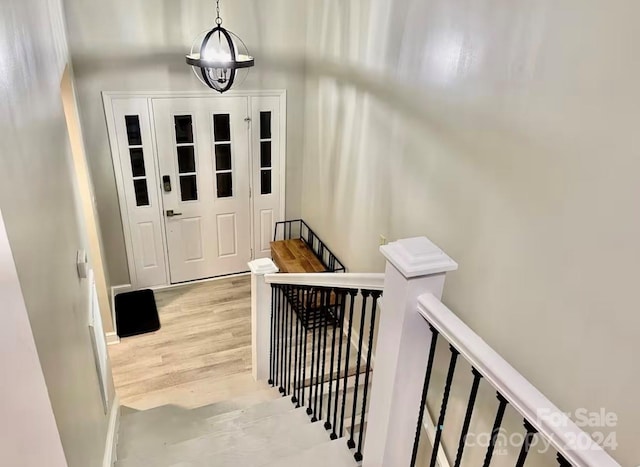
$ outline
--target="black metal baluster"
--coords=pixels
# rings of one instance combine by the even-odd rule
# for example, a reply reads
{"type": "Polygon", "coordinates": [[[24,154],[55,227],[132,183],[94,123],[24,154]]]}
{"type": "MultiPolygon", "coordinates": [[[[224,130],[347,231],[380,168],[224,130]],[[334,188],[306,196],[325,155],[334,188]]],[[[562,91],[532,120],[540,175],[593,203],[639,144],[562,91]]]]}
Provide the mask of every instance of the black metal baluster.
{"type": "MultiPolygon", "coordinates": [[[[317,351],[316,358],[316,364],[315,373],[316,375],[314,391],[314,401],[313,410],[314,414],[312,418],[312,422],[316,422],[318,419],[317,415],[318,413],[318,395],[320,388],[318,384],[320,379],[320,362],[321,358],[320,351],[322,344],[322,322],[314,321],[314,329],[317,329],[317,345],[315,346],[317,351]]],[[[320,298],[319,305],[316,300],[313,305],[316,306],[316,316],[320,315],[319,310],[324,302],[325,290],[321,288],[320,293],[320,298]]]]}
{"type": "Polygon", "coordinates": [[[438,337],[438,332],[430,323],[429,326],[432,336],[426,371],[423,386],[416,430],[416,435],[415,435],[411,461],[410,463],[410,467],[415,467],[419,445],[421,432],[429,385],[432,372],[438,337]]]}
{"type": "Polygon", "coordinates": [[[301,341],[300,346],[300,360],[299,364],[300,368],[300,383],[298,399],[300,406],[304,406],[304,390],[306,382],[305,380],[306,372],[306,351],[307,333],[307,329],[302,318],[302,312],[303,308],[302,304],[306,293],[306,288],[301,288],[298,305],[298,318],[300,322],[301,341]]]}
{"type": "Polygon", "coordinates": [[[293,315],[292,315],[295,320],[295,347],[294,370],[294,374],[293,391],[292,402],[296,404],[296,408],[300,406],[299,401],[300,374],[299,363],[301,359],[300,350],[299,348],[301,343],[299,328],[299,319],[297,315],[297,312],[300,294],[300,287],[296,287],[294,294],[296,298],[292,300],[293,315]]]}
{"type": "Polygon", "coordinates": [[[300,407],[304,402],[301,397],[300,393],[304,385],[304,381],[302,378],[302,334],[304,331],[304,326],[300,320],[300,305],[303,294],[303,287],[299,287],[296,297],[296,306],[294,310],[296,317],[296,346],[298,350],[298,362],[296,366],[297,379],[296,396],[296,407],[300,407]]]}
{"type": "Polygon", "coordinates": [[[482,375],[474,368],[471,369],[474,377],[468,403],[465,417],[462,429],[454,467],[460,467],[462,457],[471,420],[477,395],[477,393],[482,375]]]}
{"type": "Polygon", "coordinates": [[[275,327],[274,342],[274,386],[279,386],[279,363],[280,341],[280,311],[279,307],[280,299],[280,289],[278,285],[272,286],[275,291],[276,296],[275,301],[275,312],[276,314],[274,326],[275,327]]]}
{"type": "Polygon", "coordinates": [[[437,460],[437,456],[443,429],[449,397],[457,360],[459,353],[453,346],[450,346],[451,355],[449,367],[443,396],[439,418],[436,427],[435,439],[433,445],[433,449],[431,458],[430,467],[435,467],[437,460]]]}
{"type": "Polygon", "coordinates": [[[300,406],[300,378],[302,378],[302,368],[300,368],[300,364],[302,361],[302,334],[299,329],[303,327],[300,323],[300,317],[297,312],[300,308],[300,294],[303,287],[297,287],[296,294],[295,305],[293,311],[296,321],[296,372],[295,370],[296,378],[293,390],[296,404],[296,408],[300,406]]]}
{"type": "Polygon", "coordinates": [[[289,352],[289,343],[287,337],[289,325],[288,306],[289,302],[288,291],[289,286],[285,285],[283,289],[284,296],[283,309],[284,320],[283,329],[283,333],[282,337],[283,341],[283,372],[282,385],[283,389],[282,393],[285,397],[287,394],[287,383],[288,373],[289,369],[287,365],[287,360],[289,352]]]}
{"type": "Polygon", "coordinates": [[[346,299],[346,291],[342,291],[340,302],[337,309],[339,324],[339,337],[340,337],[338,349],[337,361],[336,384],[334,407],[334,411],[333,424],[332,423],[333,430],[330,437],[333,440],[337,439],[336,427],[337,423],[338,408],[338,404],[340,392],[339,388],[340,386],[341,361],[342,357],[342,348],[344,333],[343,333],[345,305],[346,299]]]}
{"type": "Polygon", "coordinates": [[[285,337],[286,327],[286,313],[285,315],[286,297],[284,287],[281,287],[280,290],[281,297],[280,298],[281,301],[280,306],[281,322],[280,343],[280,375],[279,379],[280,383],[279,388],[280,393],[284,394],[284,379],[285,371],[284,367],[286,347],[285,337]]]}
{"type": "Polygon", "coordinates": [[[349,290],[350,300],[349,323],[348,334],[346,340],[346,348],[345,367],[343,385],[343,389],[341,411],[341,417],[339,435],[341,438],[344,433],[344,422],[346,405],[347,385],[349,373],[349,361],[350,355],[353,320],[355,300],[358,290],[349,290]]]}
{"type": "Polygon", "coordinates": [[[507,401],[500,393],[497,393],[497,397],[499,401],[499,405],[496,416],[489,445],[487,451],[483,465],[483,467],[489,467],[497,439],[499,434],[500,428],[504,414],[506,409],[507,401]]]}
{"type": "MultiPolygon", "coordinates": [[[[300,401],[301,405],[304,405],[305,398],[306,376],[307,351],[308,333],[308,328],[302,320],[302,331],[304,335],[303,344],[303,352],[302,375],[301,394],[300,401]]],[[[302,296],[303,297],[300,306],[300,317],[302,317],[305,311],[304,302],[306,297],[308,297],[309,291],[308,289],[305,289],[302,296]]],[[[307,414],[309,409],[307,408],[307,414]]]]}
{"type": "Polygon", "coordinates": [[[322,362],[321,375],[319,405],[318,420],[322,419],[325,377],[326,361],[326,356],[327,350],[326,346],[327,342],[328,314],[328,307],[330,303],[331,289],[326,289],[323,299],[324,298],[320,312],[322,321],[323,336],[322,353],[322,362]]]}
{"type": "Polygon", "coordinates": [[[527,432],[524,439],[516,465],[516,467],[523,467],[527,457],[530,446],[537,431],[525,418],[524,422],[524,426],[527,432]]]}
{"type": "Polygon", "coordinates": [[[359,462],[362,460],[362,447],[364,431],[365,418],[368,390],[371,367],[371,362],[373,343],[377,306],[377,301],[381,294],[379,291],[370,291],[372,298],[372,309],[370,323],[368,346],[366,365],[363,397],[361,414],[360,415],[360,427],[357,452],[354,455],[355,460],[359,462]]]}
{"type": "Polygon", "coordinates": [[[283,397],[287,395],[287,354],[289,345],[287,343],[287,334],[289,327],[289,318],[287,314],[287,307],[289,303],[289,297],[287,291],[288,286],[283,284],[282,289],[282,363],[282,382],[280,385],[282,388],[282,395],[283,397]]]}
{"type": "Polygon", "coordinates": [[[354,390],[354,397],[351,415],[350,437],[347,443],[348,447],[352,449],[356,447],[354,438],[355,424],[357,405],[359,381],[363,342],[364,332],[364,326],[366,314],[367,298],[368,300],[369,295],[368,291],[361,291],[362,297],[361,317],[360,322],[358,345],[358,352],[357,357],[354,390]]]}
{"type": "Polygon", "coordinates": [[[283,317],[281,344],[282,345],[281,380],[282,393],[284,397],[286,394],[287,370],[286,366],[288,346],[287,341],[288,323],[287,308],[288,304],[287,289],[288,285],[282,285],[282,299],[281,310],[283,317]]]}
{"type": "Polygon", "coordinates": [[[572,464],[566,460],[562,454],[558,453],[557,456],[557,460],[559,464],[560,467],[572,467],[572,464]]]}
{"type": "Polygon", "coordinates": [[[287,395],[290,395],[292,391],[291,388],[291,374],[293,370],[292,364],[293,344],[293,309],[292,305],[293,297],[293,291],[291,286],[288,286],[288,308],[289,330],[289,340],[287,345],[288,349],[288,359],[287,368],[288,372],[287,387],[287,395]]]}
{"type": "Polygon", "coordinates": [[[316,337],[316,327],[311,320],[311,314],[315,305],[317,297],[317,291],[314,289],[309,291],[306,310],[305,310],[307,322],[312,328],[311,364],[310,371],[309,396],[309,404],[307,410],[307,414],[312,415],[314,412],[313,398],[315,361],[316,337]]]}
{"type": "Polygon", "coordinates": [[[297,395],[298,402],[298,406],[304,406],[304,397],[302,393],[305,384],[303,372],[304,370],[304,344],[306,341],[306,330],[301,317],[301,301],[304,296],[304,288],[301,287],[298,299],[296,311],[299,323],[300,323],[300,332],[299,355],[298,372],[299,376],[298,397],[297,395]]]}
{"type": "MultiPolygon", "coordinates": [[[[335,353],[336,333],[336,329],[338,326],[337,318],[338,320],[337,312],[339,305],[341,290],[334,290],[334,302],[331,306],[334,315],[333,324],[330,361],[329,382],[327,408],[327,417],[324,426],[328,431],[332,427],[331,420],[331,407],[333,400],[332,395],[333,382],[335,353]]],[[[334,412],[335,414],[335,407],[334,412]]]]}
{"type": "Polygon", "coordinates": [[[273,386],[274,382],[274,359],[275,325],[274,327],[275,319],[275,303],[276,289],[272,287],[271,299],[270,330],[270,340],[269,363],[269,375],[268,384],[273,386]]]}

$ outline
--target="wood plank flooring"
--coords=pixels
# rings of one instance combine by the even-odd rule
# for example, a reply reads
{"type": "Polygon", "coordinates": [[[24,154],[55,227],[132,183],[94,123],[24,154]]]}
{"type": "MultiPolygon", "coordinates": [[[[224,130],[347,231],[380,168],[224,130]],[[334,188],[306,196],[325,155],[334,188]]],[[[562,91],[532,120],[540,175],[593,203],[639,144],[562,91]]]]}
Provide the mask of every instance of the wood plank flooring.
{"type": "Polygon", "coordinates": [[[116,389],[120,397],[122,405],[139,410],[145,410],[162,405],[173,404],[189,408],[197,407],[233,397],[237,397],[264,388],[264,383],[253,382],[251,371],[250,276],[242,276],[203,283],[186,285],[156,292],[156,299],[162,328],[153,333],[122,339],[120,344],[109,346],[109,351],[116,389]]]}

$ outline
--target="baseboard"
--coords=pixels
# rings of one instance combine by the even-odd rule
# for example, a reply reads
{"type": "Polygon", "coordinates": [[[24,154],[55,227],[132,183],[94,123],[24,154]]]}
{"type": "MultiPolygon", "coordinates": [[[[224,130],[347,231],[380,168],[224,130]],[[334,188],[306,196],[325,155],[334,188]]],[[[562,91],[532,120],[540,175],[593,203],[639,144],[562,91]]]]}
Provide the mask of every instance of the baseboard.
{"type": "Polygon", "coordinates": [[[111,286],[111,310],[114,332],[106,334],[107,340],[108,345],[116,344],[120,342],[119,338],[117,334],[117,326],[115,308],[115,296],[118,294],[128,292],[133,290],[132,284],[122,284],[122,285],[111,286]],[[115,338],[110,335],[112,334],[116,337],[115,338]]]}
{"type": "Polygon", "coordinates": [[[110,332],[105,334],[106,340],[107,345],[119,344],[120,343],[120,339],[116,332],[110,332]]]}
{"type": "Polygon", "coordinates": [[[116,394],[113,401],[109,415],[108,427],[103,460],[103,467],[113,467],[117,459],[116,451],[118,438],[118,433],[120,417],[120,407],[119,396],[116,394]]]}
{"type": "Polygon", "coordinates": [[[241,272],[237,273],[196,280],[171,284],[167,284],[149,287],[152,291],[159,291],[179,287],[210,282],[218,281],[233,278],[246,276],[250,276],[252,274],[249,272],[241,272]]]}

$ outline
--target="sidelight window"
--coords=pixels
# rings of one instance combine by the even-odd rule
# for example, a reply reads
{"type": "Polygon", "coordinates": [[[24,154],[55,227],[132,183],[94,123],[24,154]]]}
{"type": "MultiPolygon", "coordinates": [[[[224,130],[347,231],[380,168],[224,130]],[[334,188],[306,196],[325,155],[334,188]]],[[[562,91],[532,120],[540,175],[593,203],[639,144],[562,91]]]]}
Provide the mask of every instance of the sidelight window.
{"type": "Polygon", "coordinates": [[[267,111],[262,111],[260,115],[260,179],[261,195],[272,194],[272,146],[271,123],[271,112],[267,111]]]}
{"type": "Polygon", "coordinates": [[[133,184],[136,201],[136,206],[146,206],[150,205],[146,175],[146,171],[144,159],[144,151],[142,145],[141,127],[138,115],[125,115],[125,121],[132,174],[133,180],[133,184]]]}

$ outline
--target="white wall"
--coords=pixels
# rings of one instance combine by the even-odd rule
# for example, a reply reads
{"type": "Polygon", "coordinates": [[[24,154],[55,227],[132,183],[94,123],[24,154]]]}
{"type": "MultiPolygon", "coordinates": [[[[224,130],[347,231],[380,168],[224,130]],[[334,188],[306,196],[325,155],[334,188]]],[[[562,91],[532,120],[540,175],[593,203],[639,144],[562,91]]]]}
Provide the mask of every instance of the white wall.
{"type": "Polygon", "coordinates": [[[636,312],[640,229],[637,206],[640,195],[640,156],[637,142],[640,60],[636,45],[640,40],[637,20],[640,4],[631,0],[602,3],[592,0],[549,1],[449,0],[353,0],[349,2],[310,0],[308,27],[307,100],[302,215],[352,271],[380,271],[383,263],[377,247],[379,233],[390,239],[426,234],[461,264],[459,271],[449,276],[444,301],[563,410],[604,408],[618,414],[616,458],[624,465],[639,464],[636,423],[640,416],[637,391],[640,381],[633,359],[638,352],[640,321],[636,312]]]}
{"type": "MultiPolygon", "coordinates": [[[[127,284],[129,278],[114,175],[100,91],[166,91],[203,90],[203,86],[184,62],[184,56],[189,50],[195,37],[202,31],[212,27],[215,16],[215,3],[209,0],[119,0],[107,2],[80,0],[65,0],[70,43],[77,80],[81,114],[89,161],[93,177],[109,275],[110,285],[127,284]]],[[[297,0],[237,0],[221,2],[224,25],[243,39],[256,59],[256,65],[239,89],[288,89],[287,186],[286,213],[288,218],[296,218],[300,215],[301,195],[304,104],[304,70],[299,60],[305,48],[305,3],[297,0]]]]}
{"type": "MultiPolygon", "coordinates": [[[[73,173],[71,153],[60,90],[60,80],[68,58],[60,1],[9,0],[4,2],[0,23],[0,171],[3,178],[0,188],[0,206],[32,333],[65,456],[69,465],[81,467],[101,465],[107,430],[107,419],[102,403],[88,326],[89,319],[88,284],[78,278],[75,263],[77,249],[89,250],[77,184],[73,173]]],[[[28,357],[16,351],[1,352],[3,359],[13,359],[31,374],[29,384],[19,388],[27,402],[37,380],[37,369],[28,357]]],[[[23,462],[8,462],[12,465],[62,465],[57,453],[34,442],[25,449],[52,453],[51,463],[36,462],[36,453],[24,453],[23,462]]],[[[9,419],[1,418],[2,433],[14,431],[13,436],[28,435],[9,419]]],[[[3,294],[2,320],[18,319],[20,310],[8,305],[3,294]]],[[[3,372],[2,385],[15,390],[20,381],[3,372]]],[[[27,427],[34,434],[50,426],[43,414],[42,427],[27,427]]],[[[113,383],[109,380],[109,400],[113,400],[113,383]]],[[[26,340],[19,345],[28,350],[30,343],[26,340]]],[[[27,330],[23,328],[18,331],[28,340],[27,330]]],[[[8,264],[5,257],[2,268],[3,275],[8,264]]],[[[34,400],[34,406],[42,406],[42,401],[34,400]]]]}
{"type": "Polygon", "coordinates": [[[4,465],[37,466],[45,465],[62,467],[67,465],[39,360],[11,251],[1,214],[0,215],[0,295],[3,301],[3,311],[0,315],[0,368],[4,381],[12,384],[0,384],[0,449],[4,465]]]}

